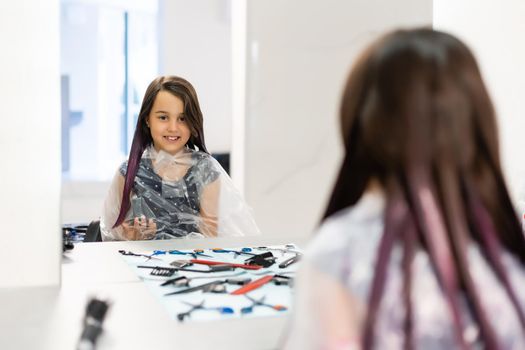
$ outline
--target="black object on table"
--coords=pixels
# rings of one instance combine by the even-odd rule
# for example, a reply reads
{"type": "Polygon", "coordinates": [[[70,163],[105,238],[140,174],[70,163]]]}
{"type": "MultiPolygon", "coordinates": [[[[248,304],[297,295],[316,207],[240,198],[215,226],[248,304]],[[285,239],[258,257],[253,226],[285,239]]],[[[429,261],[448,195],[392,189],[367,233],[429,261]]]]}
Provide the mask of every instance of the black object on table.
{"type": "Polygon", "coordinates": [[[103,329],[102,324],[105,318],[109,306],[108,302],[94,298],[89,300],[86,308],[86,312],[83,321],[83,330],[76,350],[90,350],[95,349],[97,340],[103,329]]]}

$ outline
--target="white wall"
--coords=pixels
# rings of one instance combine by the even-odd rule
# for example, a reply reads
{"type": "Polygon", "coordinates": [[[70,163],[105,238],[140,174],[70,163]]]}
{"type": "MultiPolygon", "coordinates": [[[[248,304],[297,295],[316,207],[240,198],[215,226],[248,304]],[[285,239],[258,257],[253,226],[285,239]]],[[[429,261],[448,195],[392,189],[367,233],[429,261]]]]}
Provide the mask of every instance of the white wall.
{"type": "Polygon", "coordinates": [[[98,220],[102,214],[103,204],[105,198],[111,182],[89,181],[81,182],[63,182],[61,196],[61,220],[62,224],[79,224],[83,223],[87,224],[94,220],[98,220]]]}
{"type": "Polygon", "coordinates": [[[18,0],[0,2],[0,46],[2,50],[0,57],[0,91],[2,110],[1,117],[0,142],[3,158],[0,180],[2,191],[0,206],[0,254],[2,261],[0,265],[0,287],[48,285],[58,285],[60,276],[61,239],[59,208],[61,170],[60,164],[59,35],[59,0],[18,0]]]}
{"type": "Polygon", "coordinates": [[[161,18],[160,66],[161,74],[182,76],[191,82],[196,89],[204,116],[204,125],[207,148],[211,152],[230,152],[231,148],[232,81],[231,74],[231,35],[230,0],[200,0],[196,1],[178,0],[161,0],[159,9],[161,18]]]}
{"type": "Polygon", "coordinates": [[[493,101],[498,114],[499,130],[503,167],[507,178],[511,193],[518,208],[522,214],[525,210],[525,163],[523,155],[525,148],[525,41],[524,37],[525,29],[525,2],[521,0],[505,0],[496,2],[488,0],[465,1],[443,0],[434,0],[434,28],[451,32],[459,37],[469,45],[476,55],[493,101]]]}
{"type": "Polygon", "coordinates": [[[432,0],[409,0],[389,1],[385,0],[351,1],[325,0],[267,0],[263,1],[248,1],[247,22],[247,46],[248,54],[247,71],[245,177],[245,187],[247,200],[254,208],[256,219],[263,233],[269,235],[309,235],[317,224],[324,208],[335,177],[341,155],[337,115],[341,91],[353,60],[363,47],[379,34],[398,26],[432,25],[432,0]]]}

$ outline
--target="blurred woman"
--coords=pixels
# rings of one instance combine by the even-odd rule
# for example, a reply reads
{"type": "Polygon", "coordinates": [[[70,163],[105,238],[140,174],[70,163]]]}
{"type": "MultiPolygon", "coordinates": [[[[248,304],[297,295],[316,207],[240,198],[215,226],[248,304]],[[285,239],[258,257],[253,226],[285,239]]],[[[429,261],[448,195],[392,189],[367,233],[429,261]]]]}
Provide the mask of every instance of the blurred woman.
{"type": "Polygon", "coordinates": [[[349,349],[525,349],[525,239],[503,178],[500,162],[495,114],[473,53],[459,40],[445,32],[423,29],[393,31],[377,41],[364,52],[353,68],[344,91],[340,113],[345,156],[321,226],[309,248],[298,279],[296,302],[291,334],[287,340],[287,348],[349,349]]]}

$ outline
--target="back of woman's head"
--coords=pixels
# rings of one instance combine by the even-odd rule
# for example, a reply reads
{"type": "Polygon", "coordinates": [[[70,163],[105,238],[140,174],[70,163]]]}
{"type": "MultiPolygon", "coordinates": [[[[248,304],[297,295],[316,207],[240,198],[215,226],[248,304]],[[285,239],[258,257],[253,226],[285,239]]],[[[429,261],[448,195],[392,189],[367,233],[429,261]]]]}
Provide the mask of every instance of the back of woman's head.
{"type": "MultiPolygon", "coordinates": [[[[461,331],[461,316],[459,312],[458,294],[465,292],[470,299],[472,311],[479,325],[485,345],[497,347],[497,342],[478,297],[475,284],[470,275],[466,247],[472,242],[479,244],[490,265],[520,313],[521,322],[525,327],[525,320],[500,262],[500,251],[508,251],[525,264],[525,240],[505,186],[500,165],[495,114],[474,56],[460,40],[446,33],[424,28],[420,29],[395,31],[381,38],[366,50],[354,66],[344,91],[341,109],[341,122],[345,151],[345,157],[325,217],[358,201],[373,179],[378,180],[386,195],[385,230],[379,251],[365,332],[365,347],[371,347],[374,321],[382,292],[391,250],[396,242],[402,244],[406,257],[412,257],[415,249],[422,249],[427,251],[441,287],[451,309],[456,328],[461,331]]],[[[405,266],[405,297],[409,310],[410,268],[405,266]]],[[[458,332],[458,342],[463,346],[461,337],[458,332]]]]}
{"type": "Polygon", "coordinates": [[[383,182],[393,174],[411,167],[428,167],[443,161],[470,173],[478,172],[477,166],[484,158],[500,171],[496,125],[493,109],[475,60],[468,48],[457,39],[447,34],[427,29],[396,31],[380,39],[363,54],[351,74],[344,93],[341,109],[341,121],[344,142],[347,154],[358,152],[369,169],[368,174],[383,182]]]}

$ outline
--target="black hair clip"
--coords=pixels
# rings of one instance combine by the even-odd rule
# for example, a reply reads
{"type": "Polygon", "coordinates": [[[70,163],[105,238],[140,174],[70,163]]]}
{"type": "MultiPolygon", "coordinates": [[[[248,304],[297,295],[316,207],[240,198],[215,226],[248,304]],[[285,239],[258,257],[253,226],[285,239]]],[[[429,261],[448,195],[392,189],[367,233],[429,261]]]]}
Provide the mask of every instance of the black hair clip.
{"type": "Polygon", "coordinates": [[[293,286],[293,278],[288,276],[276,274],[273,278],[272,281],[275,285],[284,285],[293,286]]]}
{"type": "Polygon", "coordinates": [[[267,267],[272,266],[275,262],[276,259],[271,252],[264,252],[266,253],[259,254],[249,258],[245,260],[245,264],[250,265],[258,265],[263,267],[267,267]]]}

